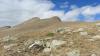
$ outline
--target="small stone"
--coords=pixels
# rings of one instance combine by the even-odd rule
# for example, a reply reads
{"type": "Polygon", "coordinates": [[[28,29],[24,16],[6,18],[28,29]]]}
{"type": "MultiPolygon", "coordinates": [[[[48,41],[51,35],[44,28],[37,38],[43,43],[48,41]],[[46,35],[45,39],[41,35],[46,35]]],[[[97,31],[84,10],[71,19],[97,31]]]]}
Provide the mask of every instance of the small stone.
{"type": "Polygon", "coordinates": [[[93,39],[87,39],[90,41],[96,41],[93,39]]]}
{"type": "Polygon", "coordinates": [[[46,47],[50,47],[51,45],[51,43],[50,42],[46,42],[46,47]]]}
{"type": "Polygon", "coordinates": [[[98,30],[99,31],[100,33],[100,30],[98,30]]]}
{"type": "Polygon", "coordinates": [[[56,33],[60,33],[61,34],[65,33],[65,29],[63,28],[58,28],[57,30],[56,28],[56,33]]]}
{"type": "Polygon", "coordinates": [[[28,48],[30,49],[31,48],[35,45],[43,46],[45,43],[44,44],[43,40],[35,40],[33,44],[32,42],[31,46],[30,44],[28,48]]]}
{"type": "Polygon", "coordinates": [[[35,44],[34,43],[32,44],[28,47],[29,49],[33,47],[35,44]]]}
{"type": "Polygon", "coordinates": [[[8,45],[4,45],[4,49],[7,49],[8,50],[12,47],[18,45],[16,44],[12,44],[8,45]]]}
{"type": "Polygon", "coordinates": [[[75,43],[72,41],[68,43],[71,45],[73,45],[75,43]]]}
{"type": "Polygon", "coordinates": [[[25,44],[23,45],[28,46],[33,43],[34,40],[33,39],[29,39],[23,43],[25,44]]]}
{"type": "Polygon", "coordinates": [[[50,52],[51,50],[51,48],[44,48],[43,52],[50,52]]]}
{"type": "Polygon", "coordinates": [[[91,54],[91,56],[98,56],[95,54],[91,54]]]}
{"type": "Polygon", "coordinates": [[[96,26],[100,27],[100,23],[97,23],[96,26]]]}
{"type": "Polygon", "coordinates": [[[100,35],[97,35],[90,38],[96,39],[100,39],[100,35]]]}
{"type": "Polygon", "coordinates": [[[3,37],[1,40],[2,41],[6,42],[5,41],[13,40],[17,40],[17,37],[13,37],[8,35],[8,36],[3,37]]]}
{"type": "Polygon", "coordinates": [[[71,32],[72,30],[72,28],[68,27],[63,28],[65,29],[65,32],[71,32]]]}
{"type": "Polygon", "coordinates": [[[80,36],[81,35],[85,36],[89,34],[86,32],[80,32],[80,36]]]}
{"type": "Polygon", "coordinates": [[[78,50],[73,50],[69,52],[68,51],[67,56],[80,56],[80,51],[78,50]]]}
{"type": "Polygon", "coordinates": [[[84,31],[84,28],[80,28],[76,31],[84,31]]]}
{"type": "Polygon", "coordinates": [[[63,34],[65,33],[65,31],[61,31],[58,33],[63,34]]]}

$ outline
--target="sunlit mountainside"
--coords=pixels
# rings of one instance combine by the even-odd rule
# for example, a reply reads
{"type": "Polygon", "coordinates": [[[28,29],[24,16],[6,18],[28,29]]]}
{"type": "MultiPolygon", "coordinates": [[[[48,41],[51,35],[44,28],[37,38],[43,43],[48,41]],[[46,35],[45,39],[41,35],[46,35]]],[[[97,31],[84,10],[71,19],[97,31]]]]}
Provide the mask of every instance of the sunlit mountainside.
{"type": "Polygon", "coordinates": [[[20,24],[13,26],[5,26],[0,28],[0,56],[100,56],[100,24],[99,20],[98,22],[62,22],[59,17],[55,16],[47,19],[41,19],[37,17],[35,17],[20,24]]]}

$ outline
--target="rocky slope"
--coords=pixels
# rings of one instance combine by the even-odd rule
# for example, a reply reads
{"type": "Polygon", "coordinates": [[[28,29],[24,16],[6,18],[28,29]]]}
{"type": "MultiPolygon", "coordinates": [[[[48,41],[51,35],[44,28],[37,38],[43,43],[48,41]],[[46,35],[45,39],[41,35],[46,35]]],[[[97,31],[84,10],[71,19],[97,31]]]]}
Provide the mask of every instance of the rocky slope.
{"type": "Polygon", "coordinates": [[[37,18],[34,18],[28,21],[24,22],[23,23],[5,30],[0,31],[0,56],[100,56],[100,22],[89,22],[91,23],[87,22],[61,22],[61,20],[57,17],[53,17],[49,19],[40,19],[36,17],[37,18]]]}

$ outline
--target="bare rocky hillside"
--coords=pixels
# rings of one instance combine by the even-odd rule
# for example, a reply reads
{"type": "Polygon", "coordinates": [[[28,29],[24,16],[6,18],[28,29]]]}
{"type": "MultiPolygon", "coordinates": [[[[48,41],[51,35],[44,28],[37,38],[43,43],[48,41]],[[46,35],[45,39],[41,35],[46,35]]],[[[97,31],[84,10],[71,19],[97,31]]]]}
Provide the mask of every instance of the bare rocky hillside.
{"type": "Polygon", "coordinates": [[[100,56],[100,22],[62,22],[59,18],[55,16],[55,17],[50,18],[46,19],[40,19],[36,17],[22,23],[15,26],[9,27],[5,26],[7,27],[0,28],[0,56],[100,56]]]}

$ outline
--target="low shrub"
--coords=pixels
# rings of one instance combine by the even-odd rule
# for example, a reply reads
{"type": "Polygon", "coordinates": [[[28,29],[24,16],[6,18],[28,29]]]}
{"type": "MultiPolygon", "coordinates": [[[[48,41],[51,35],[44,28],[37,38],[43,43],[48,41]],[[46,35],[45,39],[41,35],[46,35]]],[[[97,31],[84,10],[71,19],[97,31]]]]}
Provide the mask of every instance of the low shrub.
{"type": "Polygon", "coordinates": [[[54,33],[49,32],[46,36],[54,36],[54,33]]]}

